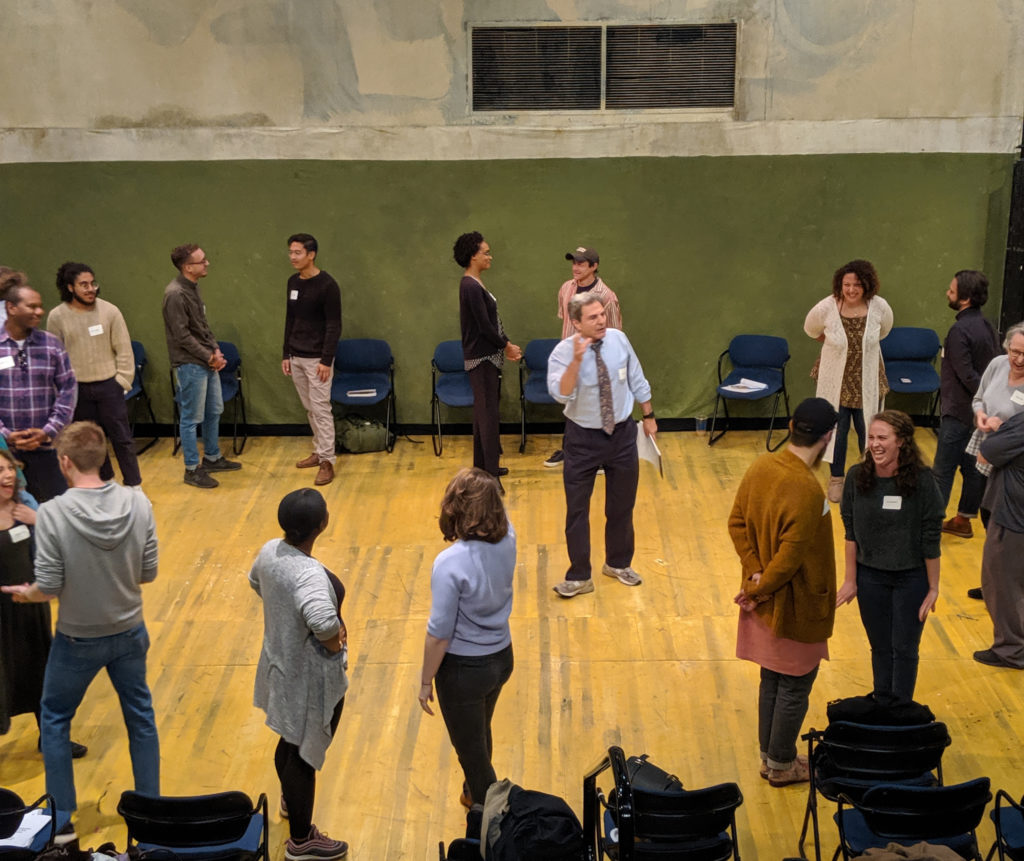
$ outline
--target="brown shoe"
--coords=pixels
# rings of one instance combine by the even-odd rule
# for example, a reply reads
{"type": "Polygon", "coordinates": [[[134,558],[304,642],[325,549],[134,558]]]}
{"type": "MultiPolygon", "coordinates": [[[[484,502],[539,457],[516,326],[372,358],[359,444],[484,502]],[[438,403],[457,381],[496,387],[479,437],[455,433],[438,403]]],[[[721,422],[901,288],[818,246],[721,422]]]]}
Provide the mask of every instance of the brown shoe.
{"type": "Polygon", "coordinates": [[[333,466],[329,461],[321,461],[319,464],[319,469],[313,484],[320,486],[326,485],[332,482],[335,476],[333,466]]]}
{"type": "Polygon", "coordinates": [[[972,538],[974,533],[969,519],[959,514],[942,523],[942,532],[963,538],[972,538]]]}
{"type": "Polygon", "coordinates": [[[797,758],[788,769],[779,769],[769,768],[768,781],[771,786],[776,788],[809,781],[809,772],[808,763],[797,758]]]}
{"type": "Polygon", "coordinates": [[[311,453],[310,455],[296,463],[295,466],[299,469],[316,467],[320,464],[320,460],[317,454],[311,453]]]}

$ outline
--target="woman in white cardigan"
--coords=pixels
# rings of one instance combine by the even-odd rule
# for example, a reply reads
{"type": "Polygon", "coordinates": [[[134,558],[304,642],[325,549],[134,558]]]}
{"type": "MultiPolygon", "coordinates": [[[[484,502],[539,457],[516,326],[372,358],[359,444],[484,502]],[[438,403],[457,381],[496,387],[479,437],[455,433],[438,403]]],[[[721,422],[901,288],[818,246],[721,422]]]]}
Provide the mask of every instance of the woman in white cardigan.
{"type": "Polygon", "coordinates": [[[892,329],[893,317],[891,307],[879,295],[879,278],[871,262],[858,259],[841,266],[833,275],[832,294],[816,304],[806,316],[804,327],[806,333],[823,344],[817,370],[817,397],[826,399],[838,410],[839,418],[836,430],[823,459],[831,464],[828,500],[838,504],[842,495],[849,428],[852,421],[857,433],[860,452],[865,448],[865,415],[872,416],[881,409],[888,388],[881,356],[880,342],[892,329]]]}

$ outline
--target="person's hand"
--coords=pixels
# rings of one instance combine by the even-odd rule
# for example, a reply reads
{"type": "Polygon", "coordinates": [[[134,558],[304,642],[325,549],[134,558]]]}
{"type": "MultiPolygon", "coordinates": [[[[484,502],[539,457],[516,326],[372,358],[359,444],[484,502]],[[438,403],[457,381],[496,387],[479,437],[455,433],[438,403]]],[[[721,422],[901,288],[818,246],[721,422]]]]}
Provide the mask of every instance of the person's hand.
{"type": "Polygon", "coordinates": [[[9,434],[8,441],[11,448],[16,448],[25,451],[33,451],[50,442],[50,439],[43,429],[36,428],[24,429],[26,430],[14,431],[9,434]]]}
{"type": "Polygon", "coordinates": [[[520,347],[510,342],[507,342],[504,349],[505,355],[510,361],[519,361],[522,357],[522,351],[520,347]]]}
{"type": "Polygon", "coordinates": [[[226,366],[226,361],[220,349],[219,348],[214,351],[209,360],[208,364],[213,370],[218,372],[226,366]]]}
{"type": "Polygon", "coordinates": [[[342,646],[347,646],[347,628],[344,622],[340,621],[339,633],[338,634],[339,641],[342,646]]]}
{"type": "Polygon", "coordinates": [[[752,612],[756,607],[758,603],[741,591],[741,592],[736,595],[733,600],[744,612],[752,612]]]}
{"type": "Polygon", "coordinates": [[[991,432],[997,431],[1003,425],[1003,419],[997,416],[989,416],[987,422],[987,430],[991,432]]]}
{"type": "Polygon", "coordinates": [[[17,503],[13,508],[12,513],[15,520],[27,525],[34,525],[36,522],[36,511],[23,503],[17,503]]]}
{"type": "Polygon", "coordinates": [[[856,580],[845,580],[837,592],[836,607],[839,607],[851,602],[857,596],[857,585],[856,580]]]}
{"type": "Polygon", "coordinates": [[[977,463],[983,465],[988,465],[989,463],[982,453],[978,452],[976,456],[977,463]]]}
{"type": "Polygon", "coordinates": [[[433,717],[434,713],[428,703],[434,701],[433,688],[432,682],[421,685],[418,700],[422,710],[433,717]]]}
{"type": "Polygon", "coordinates": [[[657,423],[654,417],[644,418],[643,417],[642,424],[644,432],[649,438],[655,438],[657,433],[657,423]]]}
{"type": "Polygon", "coordinates": [[[31,588],[29,583],[10,585],[0,587],[0,591],[11,595],[14,603],[26,603],[23,595],[31,588]]]}
{"type": "Polygon", "coordinates": [[[573,343],[574,361],[581,361],[586,351],[593,342],[593,339],[577,334],[573,336],[573,343]]]}
{"type": "Polygon", "coordinates": [[[281,365],[282,371],[285,376],[291,376],[291,368],[290,359],[283,359],[281,365]]]}
{"type": "Polygon", "coordinates": [[[929,612],[934,612],[938,597],[938,589],[930,589],[920,607],[919,612],[919,621],[925,622],[929,612]]]}
{"type": "Polygon", "coordinates": [[[317,378],[321,383],[326,382],[330,379],[331,373],[331,367],[318,362],[316,370],[317,378]]]}

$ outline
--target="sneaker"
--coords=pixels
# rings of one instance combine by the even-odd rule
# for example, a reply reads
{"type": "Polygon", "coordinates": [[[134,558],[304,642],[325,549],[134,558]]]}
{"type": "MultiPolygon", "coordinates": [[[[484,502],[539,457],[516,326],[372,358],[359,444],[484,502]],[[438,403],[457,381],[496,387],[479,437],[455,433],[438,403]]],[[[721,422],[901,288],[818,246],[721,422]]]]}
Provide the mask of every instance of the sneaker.
{"type": "Polygon", "coordinates": [[[551,454],[548,459],[543,462],[544,467],[555,468],[564,463],[564,454],[562,450],[557,450],[551,454]]]}
{"type": "Polygon", "coordinates": [[[201,467],[195,469],[191,470],[186,469],[184,473],[184,483],[195,487],[204,488],[215,488],[220,484],[201,467]]]}
{"type": "Polygon", "coordinates": [[[983,589],[979,587],[975,587],[967,590],[967,596],[972,599],[977,600],[984,600],[983,589]]]}
{"type": "Polygon", "coordinates": [[[600,475],[601,476],[605,475],[605,471],[604,467],[600,467],[597,471],[596,475],[600,475]]]}
{"type": "Polygon", "coordinates": [[[310,455],[300,461],[296,462],[295,466],[300,469],[317,467],[320,463],[320,457],[315,453],[311,453],[310,455]]]}
{"type": "Polygon", "coordinates": [[[74,828],[73,824],[70,820],[66,825],[57,831],[54,838],[54,846],[64,846],[73,842],[77,841],[78,838],[74,828]]]}
{"type": "Polygon", "coordinates": [[[241,469],[242,465],[240,462],[227,460],[223,455],[215,460],[211,460],[204,457],[202,464],[202,468],[207,471],[232,471],[241,469]]]}
{"type": "Polygon", "coordinates": [[[809,781],[809,769],[808,764],[805,760],[797,759],[786,769],[779,769],[769,768],[768,777],[768,781],[771,786],[776,788],[809,781]]]}
{"type": "Polygon", "coordinates": [[[313,825],[306,840],[299,841],[289,838],[285,845],[285,858],[289,861],[337,861],[346,857],[348,852],[348,845],[345,841],[333,840],[313,825]]]}
{"type": "Polygon", "coordinates": [[[829,502],[834,503],[840,503],[842,498],[845,479],[841,476],[831,476],[827,488],[827,497],[829,502]]]}
{"type": "Polygon", "coordinates": [[[334,479],[335,475],[333,465],[328,461],[322,461],[319,465],[319,469],[314,481],[315,486],[322,486],[331,483],[334,479]]]}
{"type": "Polygon", "coordinates": [[[607,576],[616,578],[625,585],[630,586],[639,586],[643,581],[631,567],[619,568],[615,568],[605,563],[602,568],[602,573],[607,576]]]}
{"type": "MultiPolygon", "coordinates": [[[[88,752],[88,748],[84,745],[73,741],[70,741],[71,755],[72,759],[80,759],[85,757],[88,752]]],[[[37,742],[37,750],[41,752],[41,736],[37,742]]]]}
{"type": "Polygon", "coordinates": [[[941,532],[964,538],[972,538],[974,533],[969,519],[958,514],[952,518],[942,523],[941,532]]]}
{"type": "Polygon", "coordinates": [[[587,579],[583,580],[565,580],[552,588],[560,596],[564,598],[570,598],[582,594],[593,592],[594,588],[592,579],[587,579]]]}

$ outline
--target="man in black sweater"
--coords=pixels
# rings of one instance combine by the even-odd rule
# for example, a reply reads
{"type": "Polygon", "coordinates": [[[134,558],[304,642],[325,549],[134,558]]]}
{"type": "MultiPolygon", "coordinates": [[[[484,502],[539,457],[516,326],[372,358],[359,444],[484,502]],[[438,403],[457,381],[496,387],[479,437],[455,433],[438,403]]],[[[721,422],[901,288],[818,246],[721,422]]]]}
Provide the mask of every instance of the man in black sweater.
{"type": "Polygon", "coordinates": [[[313,453],[296,463],[297,469],[319,467],[314,484],[325,485],[334,480],[335,450],[335,431],[330,398],[333,362],[341,332],[341,301],[339,285],[331,276],[316,266],[318,242],[311,234],[297,233],[288,238],[289,260],[297,272],[288,279],[285,328],[283,346],[282,372],[292,378],[313,432],[313,453]]]}

